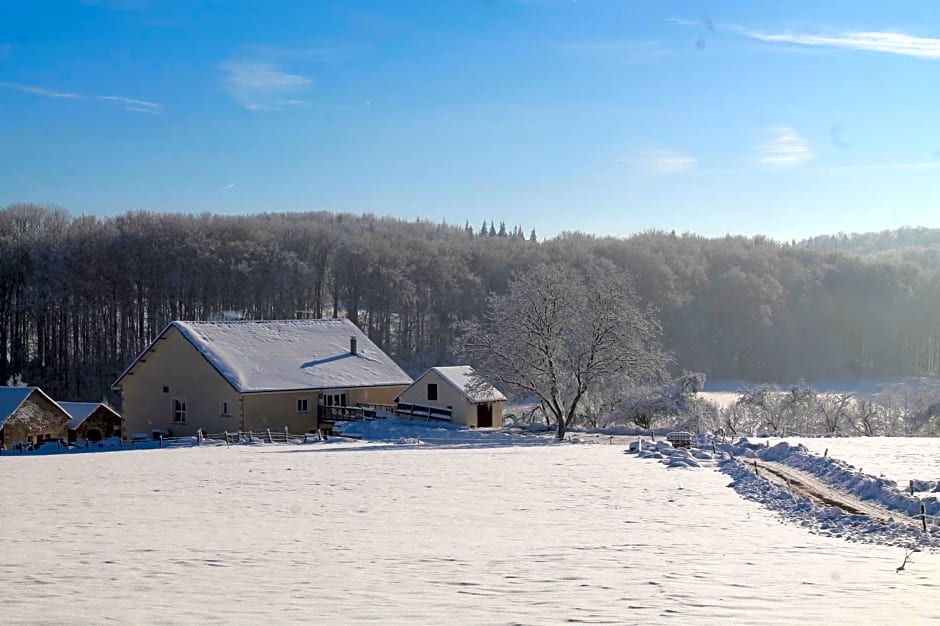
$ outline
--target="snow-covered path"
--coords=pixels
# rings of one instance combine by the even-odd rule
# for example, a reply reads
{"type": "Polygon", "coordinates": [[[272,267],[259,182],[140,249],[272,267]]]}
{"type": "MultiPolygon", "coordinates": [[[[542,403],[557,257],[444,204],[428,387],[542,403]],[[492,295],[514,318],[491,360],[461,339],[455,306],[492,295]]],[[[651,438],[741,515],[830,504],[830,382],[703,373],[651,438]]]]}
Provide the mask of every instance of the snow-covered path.
{"type": "Polygon", "coordinates": [[[901,575],[895,573],[904,551],[811,535],[799,527],[781,524],[761,505],[741,499],[720,472],[672,470],[622,453],[622,447],[603,445],[554,445],[463,448],[382,445],[366,442],[307,446],[207,448],[0,459],[7,486],[0,495],[0,596],[3,623],[268,623],[277,622],[364,623],[556,624],[568,621],[626,624],[926,623],[940,618],[940,608],[928,600],[940,591],[940,556],[917,553],[901,575]]]}
{"type": "Polygon", "coordinates": [[[895,519],[909,523],[913,525],[915,521],[910,518],[893,513],[887,509],[871,502],[867,502],[834,487],[801,470],[777,462],[755,459],[750,462],[772,481],[791,489],[798,495],[805,497],[819,504],[838,507],[848,513],[865,515],[881,521],[887,522],[895,519]]]}

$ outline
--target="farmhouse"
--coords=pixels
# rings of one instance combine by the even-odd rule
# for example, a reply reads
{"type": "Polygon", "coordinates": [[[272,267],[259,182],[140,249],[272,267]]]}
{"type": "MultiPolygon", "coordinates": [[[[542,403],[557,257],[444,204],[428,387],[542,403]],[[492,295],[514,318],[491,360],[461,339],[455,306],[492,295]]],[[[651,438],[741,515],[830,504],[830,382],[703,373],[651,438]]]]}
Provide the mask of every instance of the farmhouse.
{"type": "Polygon", "coordinates": [[[396,396],[413,381],[353,323],[344,319],[316,319],[310,320],[199,322],[174,321],[168,325],[116,380],[112,388],[121,393],[125,437],[157,431],[174,436],[195,435],[198,429],[211,433],[288,428],[293,433],[303,433],[318,428],[320,421],[330,417],[337,407],[351,407],[359,404],[392,405],[396,396]]]}
{"type": "Polygon", "coordinates": [[[61,407],[40,389],[36,387],[0,387],[0,448],[10,448],[17,443],[27,443],[52,438],[66,439],[69,416],[61,407]]]}
{"type": "Polygon", "coordinates": [[[399,412],[427,416],[431,418],[448,419],[453,423],[476,427],[501,427],[502,423],[504,395],[490,384],[480,379],[473,368],[469,366],[433,367],[423,374],[397,398],[399,412]]]}
{"type": "Polygon", "coordinates": [[[59,402],[60,406],[69,414],[70,418],[68,425],[68,442],[73,443],[80,439],[91,442],[97,442],[109,437],[121,435],[121,416],[110,407],[103,403],[59,402]]]}

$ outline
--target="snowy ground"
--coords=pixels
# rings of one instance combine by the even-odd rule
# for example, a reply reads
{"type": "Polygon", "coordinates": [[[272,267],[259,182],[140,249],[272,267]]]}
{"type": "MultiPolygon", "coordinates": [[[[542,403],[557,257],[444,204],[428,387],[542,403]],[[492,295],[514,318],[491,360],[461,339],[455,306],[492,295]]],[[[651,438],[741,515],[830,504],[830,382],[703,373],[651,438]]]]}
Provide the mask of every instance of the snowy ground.
{"type": "Polygon", "coordinates": [[[940,609],[931,601],[940,586],[940,555],[919,552],[900,574],[901,548],[846,542],[780,523],[770,510],[728,488],[729,476],[712,469],[676,469],[623,453],[623,445],[551,443],[544,438],[439,429],[386,425],[380,434],[359,425],[360,433],[383,441],[334,441],[300,446],[239,446],[0,458],[6,488],[0,493],[0,596],[4,623],[261,623],[265,622],[555,624],[567,621],[626,624],[926,623],[940,618],[940,609]]]}
{"type": "MultiPolygon", "coordinates": [[[[886,437],[866,438],[862,437],[811,438],[792,437],[784,440],[792,443],[805,445],[809,450],[821,455],[828,450],[828,456],[837,458],[860,468],[867,474],[882,475],[906,486],[910,480],[940,481],[940,438],[886,437]]],[[[771,439],[771,444],[781,440],[771,439]]]]}

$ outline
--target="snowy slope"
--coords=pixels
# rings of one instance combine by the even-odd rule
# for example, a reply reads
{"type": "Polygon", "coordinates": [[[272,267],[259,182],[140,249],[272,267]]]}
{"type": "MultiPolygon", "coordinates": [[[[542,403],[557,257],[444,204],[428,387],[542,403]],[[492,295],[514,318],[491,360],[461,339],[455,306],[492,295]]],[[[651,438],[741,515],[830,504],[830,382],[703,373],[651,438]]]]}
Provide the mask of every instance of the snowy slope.
{"type": "Polygon", "coordinates": [[[686,623],[691,624],[925,623],[940,619],[940,607],[931,601],[940,575],[940,556],[917,553],[901,574],[902,549],[849,543],[779,523],[768,510],[727,488],[728,477],[714,470],[676,470],[623,453],[621,445],[528,444],[482,437],[471,447],[334,442],[302,446],[235,446],[38,457],[0,457],[7,487],[0,492],[0,543],[3,547],[3,619],[5,623],[211,623],[556,624],[568,621],[626,624],[686,623]]]}

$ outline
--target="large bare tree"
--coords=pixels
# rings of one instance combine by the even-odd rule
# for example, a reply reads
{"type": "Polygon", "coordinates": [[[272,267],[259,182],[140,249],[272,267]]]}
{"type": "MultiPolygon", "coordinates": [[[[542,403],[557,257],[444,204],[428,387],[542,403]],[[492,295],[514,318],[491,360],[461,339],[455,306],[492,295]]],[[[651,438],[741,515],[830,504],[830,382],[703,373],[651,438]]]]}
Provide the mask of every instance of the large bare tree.
{"type": "Polygon", "coordinates": [[[626,275],[609,264],[592,263],[584,270],[561,264],[542,264],[512,275],[507,293],[490,295],[483,319],[464,324],[464,351],[483,377],[517,395],[535,396],[556,423],[556,438],[562,439],[578,413],[579,405],[587,394],[619,387],[613,383],[626,379],[639,384],[662,380],[669,358],[659,345],[660,325],[653,311],[642,307],[626,275]]]}

